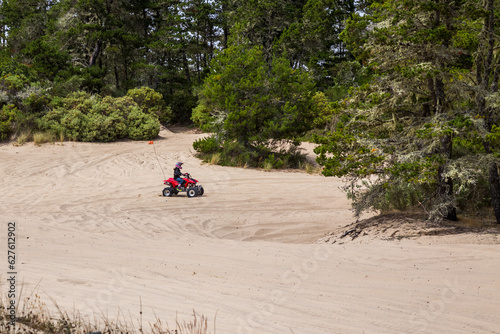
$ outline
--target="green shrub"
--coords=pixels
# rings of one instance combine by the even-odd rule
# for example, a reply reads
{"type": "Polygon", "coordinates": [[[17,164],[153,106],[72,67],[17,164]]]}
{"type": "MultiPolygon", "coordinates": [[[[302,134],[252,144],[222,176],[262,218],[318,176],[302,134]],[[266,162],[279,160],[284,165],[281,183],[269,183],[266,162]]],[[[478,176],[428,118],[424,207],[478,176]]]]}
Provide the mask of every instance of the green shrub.
{"type": "Polygon", "coordinates": [[[22,92],[18,94],[18,97],[22,98],[21,103],[23,111],[29,113],[33,113],[42,112],[46,110],[50,102],[50,98],[48,95],[47,91],[36,85],[32,85],[22,92]]]}
{"type": "Polygon", "coordinates": [[[433,189],[427,185],[402,181],[395,179],[388,179],[383,182],[377,182],[373,183],[366,181],[362,182],[362,187],[349,185],[344,188],[347,193],[347,197],[352,200],[352,205],[356,215],[358,215],[362,212],[370,209],[382,212],[389,212],[395,210],[402,211],[418,207],[433,195],[433,189]]]}
{"type": "Polygon", "coordinates": [[[193,148],[198,152],[203,154],[214,153],[218,152],[220,150],[220,146],[216,137],[214,136],[209,136],[211,137],[207,137],[196,140],[193,144],[193,148]]]}
{"type": "Polygon", "coordinates": [[[247,148],[241,143],[236,140],[226,140],[223,145],[223,149],[224,155],[235,158],[244,154],[247,150],[247,148]]]}
{"type": "Polygon", "coordinates": [[[6,89],[12,91],[18,91],[22,89],[29,82],[25,75],[21,74],[15,74],[10,73],[3,75],[3,76],[0,81],[0,85],[2,86],[6,89]]]}
{"type": "Polygon", "coordinates": [[[326,96],[323,92],[317,92],[312,99],[312,108],[314,116],[313,126],[317,129],[327,129],[332,130],[335,126],[335,112],[339,110],[335,109],[338,108],[338,103],[330,102],[326,96]]]}
{"type": "MultiPolygon", "coordinates": [[[[264,162],[264,166],[270,166],[271,168],[278,169],[282,168],[284,164],[283,160],[282,160],[279,158],[275,157],[274,153],[272,153],[266,158],[264,162]]],[[[266,169],[268,169],[267,167],[266,169]]]]}
{"type": "Polygon", "coordinates": [[[254,146],[246,146],[236,140],[227,140],[222,143],[216,135],[197,140],[193,143],[193,147],[197,152],[199,157],[204,161],[212,164],[216,164],[233,166],[262,168],[269,169],[292,168],[299,168],[307,157],[303,153],[293,145],[287,150],[283,149],[278,152],[274,152],[269,146],[261,144],[254,146]]]}
{"type": "Polygon", "coordinates": [[[82,140],[82,134],[86,132],[87,124],[87,120],[84,114],[80,110],[74,109],[67,111],[63,109],[60,109],[49,112],[45,117],[49,118],[58,114],[62,116],[59,123],[56,121],[54,116],[51,126],[47,128],[52,130],[56,133],[64,133],[65,137],[69,138],[73,140],[82,140]]]}
{"type": "Polygon", "coordinates": [[[15,121],[18,114],[18,109],[14,105],[10,104],[4,106],[0,112],[0,141],[4,141],[9,139],[13,131],[13,126],[15,121]]]}
{"type": "Polygon", "coordinates": [[[82,87],[84,82],[84,78],[83,78],[78,75],[70,75],[68,79],[60,79],[55,81],[54,84],[53,91],[54,95],[59,96],[66,96],[74,92],[80,91],[82,87]]]}
{"type": "Polygon", "coordinates": [[[50,131],[58,135],[74,140],[92,142],[108,142],[123,138],[128,138],[136,140],[145,140],[154,138],[158,135],[160,128],[159,122],[155,115],[146,113],[136,104],[132,98],[127,96],[118,98],[108,97],[102,98],[98,95],[93,95],[83,92],[75,92],[64,98],[54,99],[51,104],[54,108],[45,115],[38,123],[41,130],[50,131]]]}
{"type": "Polygon", "coordinates": [[[160,129],[160,124],[158,120],[153,116],[149,114],[144,113],[138,108],[133,108],[130,113],[128,117],[127,123],[128,133],[128,137],[135,140],[147,140],[155,138],[158,134],[160,129]]]}
{"type": "Polygon", "coordinates": [[[132,98],[134,102],[138,104],[141,109],[146,113],[157,117],[161,124],[165,124],[169,123],[172,117],[172,113],[170,107],[166,106],[165,102],[163,98],[162,94],[148,87],[141,87],[139,88],[132,89],[127,92],[127,96],[132,98]]]}
{"type": "Polygon", "coordinates": [[[198,103],[197,97],[192,94],[189,90],[175,90],[173,94],[166,96],[168,103],[172,110],[172,121],[183,123],[188,122],[191,118],[192,111],[198,103]]]}
{"type": "Polygon", "coordinates": [[[79,140],[91,142],[107,142],[126,137],[127,132],[127,128],[124,117],[121,116],[119,112],[114,112],[110,115],[106,115],[99,113],[91,113],[85,116],[85,130],[79,140]]]}
{"type": "Polygon", "coordinates": [[[485,216],[491,206],[489,175],[487,166],[487,162],[477,162],[477,164],[464,168],[454,175],[454,191],[456,198],[457,208],[460,213],[473,216],[485,216]]]}
{"type": "Polygon", "coordinates": [[[207,107],[203,104],[199,104],[197,107],[192,110],[192,114],[191,119],[198,128],[205,132],[211,132],[215,130],[215,128],[213,124],[214,119],[210,112],[209,108],[207,107]]]}

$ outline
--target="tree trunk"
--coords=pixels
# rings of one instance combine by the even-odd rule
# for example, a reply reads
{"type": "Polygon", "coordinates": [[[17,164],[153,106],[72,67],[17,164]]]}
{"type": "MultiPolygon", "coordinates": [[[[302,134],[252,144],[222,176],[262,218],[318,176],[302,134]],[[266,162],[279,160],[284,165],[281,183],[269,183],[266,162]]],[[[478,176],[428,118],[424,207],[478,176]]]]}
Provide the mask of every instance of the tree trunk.
{"type": "Polygon", "coordinates": [[[434,87],[434,80],[431,76],[427,80],[428,89],[430,94],[428,102],[424,103],[423,108],[423,117],[428,117],[435,113],[435,108],[437,100],[434,87]]]}
{"type": "MultiPolygon", "coordinates": [[[[486,132],[490,133],[494,122],[493,118],[494,108],[487,105],[484,95],[489,89],[493,93],[497,92],[499,76],[498,69],[500,59],[495,62],[494,57],[495,42],[496,38],[494,35],[495,27],[497,23],[495,19],[495,9],[494,0],[488,0],[485,4],[486,10],[489,14],[485,19],[482,33],[486,34],[485,41],[487,41],[486,50],[482,52],[478,52],[475,63],[477,72],[476,78],[479,89],[476,96],[476,103],[477,113],[485,119],[485,128],[486,132]]],[[[497,223],[500,224],[500,180],[498,170],[498,166],[495,161],[491,161],[488,166],[490,194],[491,202],[497,223]]],[[[484,140],[483,145],[486,153],[490,155],[492,152],[489,141],[484,140]]]]}
{"type": "MultiPolygon", "coordinates": [[[[446,208],[443,217],[449,220],[456,221],[458,220],[455,206],[450,202],[453,197],[453,181],[451,178],[443,176],[444,170],[444,165],[440,165],[438,169],[438,179],[439,195],[443,202],[446,203],[446,208]]],[[[441,138],[441,145],[442,153],[446,155],[448,159],[451,159],[452,151],[452,139],[451,135],[446,135],[441,138]]]]}
{"type": "Polygon", "coordinates": [[[187,57],[185,52],[183,52],[182,57],[183,65],[186,78],[189,83],[191,80],[189,68],[189,65],[187,57]]]}
{"type": "MultiPolygon", "coordinates": [[[[490,192],[491,204],[494,210],[495,217],[498,224],[500,224],[500,179],[496,162],[491,161],[488,167],[490,192]]],[[[483,145],[486,153],[490,154],[492,153],[489,141],[484,140],[483,145]]],[[[493,122],[492,122],[491,118],[488,118],[486,124],[487,131],[491,132],[493,122]]],[[[491,110],[490,112],[488,116],[491,116],[491,110]]]]}
{"type": "Polygon", "coordinates": [[[445,94],[443,81],[440,79],[436,79],[435,84],[435,85],[436,104],[435,105],[436,109],[436,113],[440,113],[444,111],[445,109],[445,94]]]}
{"type": "Polygon", "coordinates": [[[496,219],[497,224],[500,224],[500,179],[498,171],[498,167],[495,162],[491,162],[489,166],[489,173],[490,193],[491,199],[496,219]]]}
{"type": "Polygon", "coordinates": [[[95,65],[97,61],[101,48],[101,44],[103,43],[99,40],[100,41],[97,41],[93,52],[89,62],[88,67],[91,67],[95,65]]]}
{"type": "Polygon", "coordinates": [[[222,46],[223,44],[223,49],[227,49],[228,48],[229,28],[228,19],[227,15],[229,10],[228,6],[227,1],[222,1],[222,5],[223,25],[223,37],[224,35],[222,46]]]}
{"type": "Polygon", "coordinates": [[[442,199],[446,203],[445,212],[443,212],[443,218],[453,221],[457,221],[458,220],[457,216],[457,212],[455,206],[449,202],[452,197],[453,199],[453,181],[449,178],[443,177],[444,167],[442,164],[438,169],[439,194],[442,199]]]}
{"type": "MultiPolygon", "coordinates": [[[[456,208],[452,203],[452,199],[454,198],[453,191],[453,180],[448,177],[443,177],[444,169],[444,164],[438,167],[438,180],[439,194],[442,200],[445,204],[445,212],[443,212],[443,217],[449,220],[458,221],[456,208]]],[[[442,79],[436,78],[433,86],[435,90],[433,96],[435,99],[435,113],[442,113],[445,109],[445,101],[446,97],[444,89],[444,85],[442,79]]],[[[453,145],[452,136],[449,134],[445,134],[441,139],[441,154],[444,154],[448,160],[452,158],[452,153],[453,145]]]]}
{"type": "Polygon", "coordinates": [[[118,69],[115,63],[114,69],[114,73],[115,77],[116,85],[117,90],[121,89],[120,88],[119,78],[118,69]]]}

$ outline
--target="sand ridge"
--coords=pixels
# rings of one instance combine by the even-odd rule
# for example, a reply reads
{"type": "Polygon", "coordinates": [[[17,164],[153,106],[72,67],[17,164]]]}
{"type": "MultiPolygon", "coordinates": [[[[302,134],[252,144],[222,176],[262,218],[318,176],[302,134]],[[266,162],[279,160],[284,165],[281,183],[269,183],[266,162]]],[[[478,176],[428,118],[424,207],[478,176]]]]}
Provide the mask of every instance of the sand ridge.
{"type": "MultiPolygon", "coordinates": [[[[472,234],[464,234],[458,241],[451,236],[393,240],[365,238],[363,242],[344,244],[318,244],[314,242],[336,229],[355,222],[348,201],[340,190],[341,180],[303,173],[275,172],[201,164],[193,155],[191,143],[204,135],[192,132],[174,132],[164,129],[154,144],[166,178],[171,176],[173,165],[179,160],[184,162],[184,171],[190,172],[206,188],[204,197],[190,199],[184,194],[170,198],[160,196],[164,177],[152,147],[146,142],[123,141],[106,144],[65,142],[37,147],[30,143],[20,147],[9,144],[0,146],[0,188],[2,192],[0,216],[4,222],[16,221],[18,225],[20,273],[27,291],[38,284],[42,296],[54,298],[63,309],[77,309],[84,314],[126,314],[133,318],[139,318],[139,304],[142,299],[144,321],[154,321],[155,315],[171,323],[176,318],[189,319],[193,309],[211,319],[217,312],[217,333],[475,333],[500,333],[500,249],[497,243],[483,244],[472,234]]],[[[6,233],[0,235],[3,245],[6,233]]]]}

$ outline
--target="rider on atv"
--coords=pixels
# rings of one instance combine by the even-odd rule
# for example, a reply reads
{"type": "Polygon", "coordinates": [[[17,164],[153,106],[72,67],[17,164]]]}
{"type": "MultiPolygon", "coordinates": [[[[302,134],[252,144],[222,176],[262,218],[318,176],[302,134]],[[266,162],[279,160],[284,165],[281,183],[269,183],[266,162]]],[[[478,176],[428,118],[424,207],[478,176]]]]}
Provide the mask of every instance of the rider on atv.
{"type": "Polygon", "coordinates": [[[182,188],[184,184],[185,180],[180,176],[186,176],[179,170],[183,168],[182,167],[183,163],[181,162],[177,162],[174,168],[174,179],[178,182],[179,182],[178,188],[182,188]]]}
{"type": "Polygon", "coordinates": [[[188,197],[190,198],[198,196],[202,196],[204,194],[204,190],[202,186],[198,184],[198,180],[194,179],[189,173],[182,173],[181,171],[183,162],[177,162],[174,168],[174,177],[162,182],[167,186],[163,190],[163,196],[170,197],[176,195],[180,192],[186,192],[188,197]],[[183,175],[187,178],[182,178],[183,175]]]}

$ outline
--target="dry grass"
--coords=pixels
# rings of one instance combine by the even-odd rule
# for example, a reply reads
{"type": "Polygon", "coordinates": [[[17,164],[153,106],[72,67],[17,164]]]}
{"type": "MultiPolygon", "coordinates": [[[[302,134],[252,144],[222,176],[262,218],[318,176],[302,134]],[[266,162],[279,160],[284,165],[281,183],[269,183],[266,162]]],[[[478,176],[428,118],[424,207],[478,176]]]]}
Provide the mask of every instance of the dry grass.
{"type": "Polygon", "coordinates": [[[320,174],[322,170],[322,168],[318,165],[312,163],[308,161],[304,162],[299,162],[299,169],[306,171],[309,174],[320,174]]]}
{"type": "Polygon", "coordinates": [[[21,146],[25,144],[27,142],[31,140],[32,140],[32,136],[31,131],[23,131],[25,132],[21,132],[16,138],[16,142],[15,145],[21,146]]]}
{"type": "Polygon", "coordinates": [[[273,165],[272,162],[269,162],[268,161],[264,162],[263,170],[264,169],[266,171],[271,171],[273,169],[273,165]]]}
{"type": "Polygon", "coordinates": [[[55,137],[53,133],[47,132],[37,132],[33,134],[33,140],[35,144],[36,145],[40,145],[44,143],[52,143],[55,141],[55,137]]]}
{"type": "Polygon", "coordinates": [[[50,312],[47,306],[36,292],[16,304],[16,319],[15,326],[11,326],[10,322],[8,306],[10,301],[4,295],[0,300],[0,333],[11,334],[58,334],[62,333],[81,334],[189,334],[210,334],[208,326],[208,320],[204,315],[200,315],[193,311],[193,319],[188,322],[175,320],[175,329],[170,329],[167,323],[163,323],[157,316],[155,322],[146,325],[149,329],[143,328],[142,319],[142,306],[140,313],[139,320],[133,321],[120,314],[115,318],[111,319],[103,314],[97,317],[94,314],[94,320],[90,321],[88,317],[82,315],[77,312],[70,314],[60,309],[54,300],[52,302],[55,306],[58,312],[50,312]]]}
{"type": "Polygon", "coordinates": [[[65,140],[65,136],[63,132],[60,132],[59,135],[59,139],[60,143],[63,143],[65,140]]]}
{"type": "Polygon", "coordinates": [[[320,174],[322,170],[321,167],[315,165],[308,162],[306,162],[305,167],[306,172],[309,174],[320,174]]]}
{"type": "Polygon", "coordinates": [[[209,160],[209,163],[213,165],[218,165],[221,159],[221,157],[220,153],[216,153],[214,154],[213,154],[209,160]]]}

